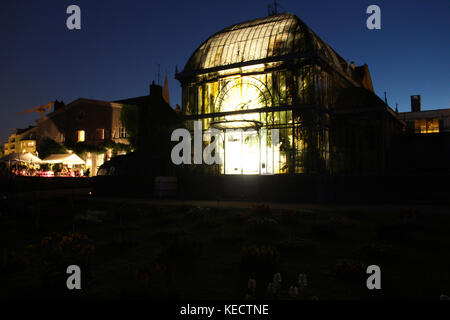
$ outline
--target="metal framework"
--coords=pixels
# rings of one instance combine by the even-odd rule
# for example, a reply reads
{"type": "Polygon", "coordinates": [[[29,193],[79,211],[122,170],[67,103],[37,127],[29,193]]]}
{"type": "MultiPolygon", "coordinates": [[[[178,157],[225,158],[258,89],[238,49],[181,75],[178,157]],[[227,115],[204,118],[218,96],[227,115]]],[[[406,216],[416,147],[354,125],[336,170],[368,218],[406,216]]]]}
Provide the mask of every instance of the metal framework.
{"type": "Polygon", "coordinates": [[[182,84],[183,95],[182,110],[187,128],[193,130],[193,121],[202,121],[204,131],[212,127],[226,129],[228,125],[243,124],[242,127],[252,127],[278,129],[280,134],[280,144],[275,146],[270,144],[271,136],[258,136],[256,140],[245,136],[225,136],[225,140],[218,151],[224,159],[224,163],[233,163],[233,168],[226,165],[217,166],[216,173],[223,174],[237,173],[242,174],[325,172],[329,170],[330,157],[329,134],[330,115],[329,108],[336,100],[340,89],[348,87],[362,87],[354,69],[330,47],[293,14],[282,13],[233,25],[218,32],[206,40],[191,56],[182,72],[175,76],[182,84]],[[233,157],[246,161],[240,164],[233,161],[233,157]]]}

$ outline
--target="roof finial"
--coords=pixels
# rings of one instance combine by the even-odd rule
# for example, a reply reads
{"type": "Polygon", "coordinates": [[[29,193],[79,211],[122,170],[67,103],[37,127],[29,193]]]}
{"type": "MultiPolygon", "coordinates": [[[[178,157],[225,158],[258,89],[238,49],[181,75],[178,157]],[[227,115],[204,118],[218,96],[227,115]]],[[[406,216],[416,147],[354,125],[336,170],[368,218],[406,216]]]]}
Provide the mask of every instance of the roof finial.
{"type": "Polygon", "coordinates": [[[166,102],[166,103],[170,105],[170,99],[168,86],[167,71],[165,75],[165,76],[163,92],[163,97],[166,102]]]}
{"type": "Polygon", "coordinates": [[[269,15],[274,15],[278,14],[278,5],[277,1],[273,1],[275,2],[273,4],[269,4],[268,7],[268,15],[271,16],[269,15]]]}
{"type": "Polygon", "coordinates": [[[158,66],[157,81],[158,86],[160,83],[160,64],[157,64],[158,66]]]}

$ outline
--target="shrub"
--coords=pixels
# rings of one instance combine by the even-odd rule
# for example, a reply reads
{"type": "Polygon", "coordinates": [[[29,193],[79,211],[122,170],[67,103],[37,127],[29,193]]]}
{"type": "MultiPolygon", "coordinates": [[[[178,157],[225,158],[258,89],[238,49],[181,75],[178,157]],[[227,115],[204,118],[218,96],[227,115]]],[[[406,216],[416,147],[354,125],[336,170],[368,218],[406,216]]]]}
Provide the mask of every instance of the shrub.
{"type": "Polygon", "coordinates": [[[365,216],[363,212],[361,211],[355,210],[351,210],[347,212],[344,215],[350,219],[355,220],[362,220],[364,217],[365,216]]]}
{"type": "Polygon", "coordinates": [[[157,225],[166,225],[170,224],[174,222],[174,220],[173,216],[169,216],[169,211],[165,208],[157,207],[155,207],[150,209],[150,216],[152,220],[153,223],[157,225]]]}
{"type": "Polygon", "coordinates": [[[391,248],[387,246],[382,246],[374,244],[367,244],[362,246],[356,251],[356,255],[360,258],[368,261],[373,260],[378,261],[386,258],[390,256],[391,252],[391,248]]]}
{"type": "Polygon", "coordinates": [[[270,218],[263,218],[255,217],[247,220],[248,226],[249,224],[249,229],[253,231],[258,233],[269,234],[275,234],[279,231],[278,228],[278,221],[274,219],[270,218]]]}
{"type": "Polygon", "coordinates": [[[1,270],[6,273],[10,273],[18,271],[23,269],[29,266],[30,262],[29,258],[25,255],[11,250],[3,249],[3,252],[0,253],[3,255],[2,261],[3,259],[3,262],[0,270],[1,270]]]}
{"type": "Polygon", "coordinates": [[[233,215],[233,220],[239,223],[245,222],[249,219],[250,215],[247,213],[237,213],[233,215]]]}
{"type": "Polygon", "coordinates": [[[253,214],[257,216],[266,216],[270,214],[271,212],[271,208],[267,205],[261,204],[257,204],[252,207],[253,214]]]}
{"type": "Polygon", "coordinates": [[[402,209],[401,211],[400,209],[399,217],[401,221],[408,221],[406,222],[417,220],[417,218],[421,216],[421,212],[417,210],[411,209],[402,209]]]}
{"type": "Polygon", "coordinates": [[[312,226],[311,231],[312,234],[319,237],[328,239],[333,240],[341,240],[343,237],[342,233],[337,230],[338,228],[335,224],[328,222],[324,222],[322,223],[317,223],[312,226]]]}
{"type": "Polygon", "coordinates": [[[81,225],[95,225],[99,224],[103,222],[99,217],[95,215],[91,215],[86,213],[87,214],[84,214],[78,215],[73,218],[73,222],[76,224],[81,225]]]}
{"type": "Polygon", "coordinates": [[[258,246],[252,245],[241,248],[240,271],[240,278],[241,284],[246,279],[250,278],[257,280],[259,284],[256,290],[253,294],[256,298],[263,298],[266,294],[267,285],[274,274],[279,272],[280,264],[280,255],[275,247],[262,245],[258,246]]]}
{"type": "Polygon", "coordinates": [[[121,226],[116,229],[116,231],[115,238],[113,243],[121,246],[130,247],[134,247],[138,245],[139,243],[136,236],[138,228],[134,227],[126,226],[121,226]]]}
{"type": "Polygon", "coordinates": [[[187,217],[191,219],[202,219],[206,217],[211,214],[211,208],[203,207],[193,207],[187,211],[187,217]]]}
{"type": "Polygon", "coordinates": [[[203,217],[199,223],[198,222],[198,227],[206,229],[212,229],[216,228],[220,226],[220,222],[217,219],[217,218],[210,215],[203,217]]]}
{"type": "Polygon", "coordinates": [[[365,265],[358,261],[350,260],[339,260],[336,265],[334,272],[335,275],[340,278],[347,281],[352,281],[364,283],[366,269],[365,265]]]}
{"type": "Polygon", "coordinates": [[[53,297],[63,297],[69,294],[65,284],[67,276],[65,271],[69,265],[77,265],[81,268],[82,282],[85,288],[89,285],[92,279],[91,268],[92,262],[91,260],[95,250],[93,242],[87,235],[71,232],[64,234],[56,233],[43,237],[39,243],[33,245],[29,245],[27,248],[31,263],[38,268],[38,276],[40,276],[44,290],[53,297]]]}
{"type": "Polygon", "coordinates": [[[269,276],[279,271],[280,255],[276,247],[263,245],[259,246],[251,245],[252,246],[243,247],[241,250],[241,270],[246,278],[252,276],[261,279],[267,278],[269,276]]]}
{"type": "Polygon", "coordinates": [[[139,299],[165,299],[176,298],[178,297],[177,288],[177,264],[164,264],[154,263],[152,265],[140,268],[127,265],[125,274],[120,284],[120,293],[122,298],[139,299]]]}
{"type": "Polygon", "coordinates": [[[190,211],[192,209],[196,207],[192,205],[182,204],[184,205],[177,206],[176,208],[178,212],[186,213],[190,211]]]}
{"type": "Polygon", "coordinates": [[[311,240],[307,239],[291,239],[279,243],[277,248],[281,251],[287,251],[299,253],[310,254],[315,254],[317,253],[318,247],[317,243],[311,240]]]}
{"type": "Polygon", "coordinates": [[[228,234],[220,233],[216,235],[213,240],[216,244],[221,245],[234,245],[242,241],[244,239],[240,236],[235,234],[228,234]]]}
{"type": "Polygon", "coordinates": [[[292,284],[290,286],[283,279],[281,273],[277,272],[272,276],[272,282],[269,277],[264,282],[251,277],[247,281],[247,285],[244,298],[245,300],[268,299],[274,299],[291,300],[304,299],[308,297],[308,275],[304,273],[298,274],[297,281],[293,282],[287,282],[292,284]]]}
{"type": "Polygon", "coordinates": [[[280,221],[289,224],[295,223],[298,221],[298,217],[300,216],[299,212],[294,210],[283,210],[282,212],[281,210],[279,217],[280,221]]]}
{"type": "Polygon", "coordinates": [[[184,272],[188,272],[192,271],[195,266],[197,260],[200,256],[202,252],[202,245],[197,241],[195,241],[187,237],[177,237],[162,250],[157,258],[156,262],[162,264],[176,264],[180,270],[184,272]]]}
{"type": "Polygon", "coordinates": [[[392,223],[388,224],[379,224],[376,229],[376,232],[378,240],[389,243],[395,242],[399,242],[406,239],[406,234],[405,225],[395,223],[392,223]]]}
{"type": "Polygon", "coordinates": [[[87,263],[91,254],[94,252],[95,248],[91,239],[87,235],[71,232],[65,234],[61,234],[56,232],[44,237],[40,242],[34,245],[29,245],[27,248],[33,257],[42,259],[44,263],[61,262],[65,262],[67,261],[87,263]]]}
{"type": "Polygon", "coordinates": [[[141,215],[141,212],[139,208],[131,207],[127,205],[121,205],[120,207],[116,208],[113,209],[113,215],[115,220],[120,222],[121,223],[125,223],[129,221],[134,221],[138,219],[141,215]]]}
{"type": "Polygon", "coordinates": [[[337,229],[352,228],[356,226],[358,224],[357,223],[344,216],[339,216],[341,217],[333,217],[327,220],[326,223],[333,227],[337,229]]]}
{"type": "Polygon", "coordinates": [[[157,239],[161,240],[172,239],[178,237],[182,237],[187,236],[190,234],[189,233],[182,229],[175,229],[177,230],[167,231],[159,231],[155,232],[152,236],[153,239],[157,239]]]}

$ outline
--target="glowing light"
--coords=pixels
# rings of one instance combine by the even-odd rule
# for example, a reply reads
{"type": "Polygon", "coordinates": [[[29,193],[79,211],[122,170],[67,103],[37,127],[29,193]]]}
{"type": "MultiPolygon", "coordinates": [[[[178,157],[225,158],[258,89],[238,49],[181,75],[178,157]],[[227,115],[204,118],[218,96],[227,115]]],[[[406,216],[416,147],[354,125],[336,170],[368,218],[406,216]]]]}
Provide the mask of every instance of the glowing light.
{"type": "MultiPolygon", "coordinates": [[[[234,80],[229,83],[225,89],[224,93],[221,98],[220,105],[220,112],[240,111],[260,108],[264,106],[264,96],[260,88],[254,83],[248,79],[244,78],[238,80],[234,80]]],[[[251,114],[230,115],[225,117],[226,120],[259,120],[259,113],[255,113],[251,114]]]]}
{"type": "Polygon", "coordinates": [[[78,130],[77,133],[77,141],[80,142],[84,142],[85,140],[85,131],[83,130],[78,130]]]}
{"type": "Polygon", "coordinates": [[[421,119],[419,120],[415,120],[414,124],[415,126],[415,132],[418,133],[438,133],[439,131],[439,119],[421,119]]]}
{"type": "MultiPolygon", "coordinates": [[[[259,174],[259,165],[260,161],[259,156],[259,136],[257,130],[247,130],[249,131],[225,132],[225,174],[259,174]]],[[[223,153],[219,154],[223,157],[223,153]]]]}
{"type": "Polygon", "coordinates": [[[241,68],[243,72],[244,71],[253,71],[258,69],[262,69],[266,66],[263,64],[257,64],[255,65],[245,66],[241,68]]]}

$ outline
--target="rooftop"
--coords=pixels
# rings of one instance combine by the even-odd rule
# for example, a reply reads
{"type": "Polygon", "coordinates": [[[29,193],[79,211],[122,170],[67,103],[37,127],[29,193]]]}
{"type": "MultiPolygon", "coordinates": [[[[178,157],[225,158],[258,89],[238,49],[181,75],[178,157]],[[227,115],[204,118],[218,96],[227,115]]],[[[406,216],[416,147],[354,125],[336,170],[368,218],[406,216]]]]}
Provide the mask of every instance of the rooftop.
{"type": "Polygon", "coordinates": [[[236,24],[219,31],[206,40],[194,53],[188,61],[183,71],[185,73],[206,69],[266,59],[273,61],[282,60],[287,57],[298,56],[310,53],[319,52],[336,68],[341,72],[347,62],[342,58],[296,16],[290,13],[283,13],[236,24]]]}

